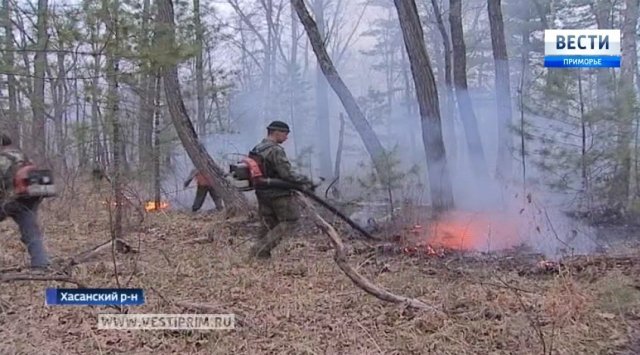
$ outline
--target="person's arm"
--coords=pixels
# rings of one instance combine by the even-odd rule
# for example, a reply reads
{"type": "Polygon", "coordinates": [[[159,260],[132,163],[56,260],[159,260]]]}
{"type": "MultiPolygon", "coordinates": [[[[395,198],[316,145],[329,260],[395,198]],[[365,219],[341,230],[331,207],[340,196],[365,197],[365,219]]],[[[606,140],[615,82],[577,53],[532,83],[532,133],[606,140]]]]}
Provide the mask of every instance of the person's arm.
{"type": "Polygon", "coordinates": [[[294,172],[283,148],[277,147],[271,152],[272,156],[273,164],[275,170],[280,178],[287,181],[304,185],[313,185],[312,181],[307,177],[303,175],[294,172]]]}

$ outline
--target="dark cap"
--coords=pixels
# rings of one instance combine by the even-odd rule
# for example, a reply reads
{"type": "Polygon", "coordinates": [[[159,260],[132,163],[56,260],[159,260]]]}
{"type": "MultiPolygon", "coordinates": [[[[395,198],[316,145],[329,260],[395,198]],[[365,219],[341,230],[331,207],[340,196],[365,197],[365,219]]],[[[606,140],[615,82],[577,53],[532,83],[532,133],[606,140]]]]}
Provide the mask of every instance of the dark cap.
{"type": "Polygon", "coordinates": [[[1,134],[0,135],[0,146],[8,146],[12,144],[12,139],[11,141],[10,137],[3,133],[1,134]]]}
{"type": "Polygon", "coordinates": [[[280,121],[272,121],[267,128],[269,130],[273,130],[286,132],[290,132],[289,126],[284,122],[280,121]]]}

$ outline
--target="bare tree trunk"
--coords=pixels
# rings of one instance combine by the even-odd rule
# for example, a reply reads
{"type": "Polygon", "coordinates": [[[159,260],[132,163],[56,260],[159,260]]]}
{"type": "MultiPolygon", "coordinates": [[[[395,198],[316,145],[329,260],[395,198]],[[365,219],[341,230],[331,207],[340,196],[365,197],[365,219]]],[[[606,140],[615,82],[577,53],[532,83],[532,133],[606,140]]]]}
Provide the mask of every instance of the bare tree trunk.
{"type": "Polygon", "coordinates": [[[299,150],[301,142],[302,132],[298,131],[295,126],[298,120],[297,113],[297,103],[296,94],[298,90],[297,84],[298,84],[297,76],[298,66],[298,20],[294,8],[291,6],[291,46],[289,72],[290,87],[289,88],[289,96],[290,122],[292,126],[294,138],[294,151],[295,157],[299,157],[299,150]]]}
{"type": "Polygon", "coordinates": [[[344,116],[342,112],[340,112],[339,117],[340,123],[340,127],[336,155],[334,171],[335,185],[333,191],[333,195],[336,199],[340,198],[339,182],[341,173],[340,169],[341,167],[341,162],[343,147],[344,135],[345,121],[344,116]]]}
{"type": "Polygon", "coordinates": [[[113,157],[112,174],[112,187],[115,198],[115,214],[111,229],[112,240],[119,240],[122,236],[122,231],[123,205],[124,201],[122,183],[122,145],[121,128],[119,114],[119,99],[118,95],[119,79],[119,33],[118,22],[119,0],[115,0],[111,6],[105,1],[103,4],[104,10],[109,14],[108,19],[108,27],[112,29],[108,41],[112,43],[106,45],[107,62],[106,69],[108,86],[107,101],[107,107],[110,126],[112,133],[112,151],[113,157]]]}
{"type": "Polygon", "coordinates": [[[154,161],[154,197],[155,203],[154,207],[158,210],[161,200],[161,188],[160,165],[160,138],[159,140],[160,132],[160,103],[161,97],[160,93],[161,89],[161,78],[159,74],[156,74],[154,89],[154,122],[154,133],[155,135],[153,163],[154,161]]]}
{"type": "MultiPolygon", "coordinates": [[[[76,117],[81,123],[82,134],[79,136],[81,137],[77,145],[78,155],[78,168],[83,171],[87,166],[89,159],[87,152],[87,145],[86,116],[86,104],[85,100],[80,100],[80,92],[78,84],[79,79],[77,79],[80,75],[77,74],[81,71],[76,66],[74,69],[74,76],[76,77],[74,80],[74,90],[76,109],[76,117]]],[[[82,90],[86,90],[86,86],[84,86],[82,90]]],[[[83,94],[86,95],[86,92],[83,94]]]]}
{"type": "MultiPolygon", "coordinates": [[[[198,138],[182,99],[178,77],[177,63],[162,63],[161,67],[166,101],[174,126],[187,153],[198,170],[204,173],[207,178],[214,182],[214,190],[224,201],[227,211],[227,216],[245,214],[250,209],[246,197],[223,177],[225,173],[209,155],[198,138]]],[[[174,13],[172,0],[158,0],[158,23],[160,28],[156,34],[159,41],[157,45],[161,46],[165,53],[175,53],[175,34],[174,13]]]]}
{"type": "Polygon", "coordinates": [[[3,11],[4,15],[2,19],[4,25],[5,35],[5,48],[6,50],[3,56],[6,64],[9,70],[7,72],[7,84],[9,105],[9,109],[7,115],[9,119],[6,123],[7,127],[6,128],[11,135],[12,140],[16,146],[20,146],[21,141],[18,115],[17,94],[17,83],[14,73],[15,69],[14,54],[14,45],[13,28],[10,15],[11,11],[11,0],[3,0],[3,11]]]}
{"type": "Polygon", "coordinates": [[[488,173],[485,155],[478,127],[477,117],[475,115],[467,84],[466,65],[466,51],[465,47],[461,11],[461,0],[450,0],[450,11],[449,16],[453,49],[454,66],[453,69],[455,90],[459,109],[465,132],[468,147],[469,159],[474,171],[478,178],[484,180],[488,180],[488,173]]]}
{"type": "Polygon", "coordinates": [[[457,138],[455,132],[454,116],[455,106],[453,85],[452,72],[452,56],[451,41],[445,25],[441,10],[439,7],[437,0],[431,0],[436,20],[443,44],[445,68],[444,69],[445,73],[444,77],[446,90],[445,113],[443,128],[450,132],[449,138],[450,140],[447,145],[450,149],[447,154],[452,160],[451,169],[454,169],[457,158],[457,138]]]}
{"type": "Polygon", "coordinates": [[[61,41],[60,46],[61,51],[57,52],[57,65],[58,69],[52,90],[54,101],[54,108],[55,140],[57,160],[61,162],[63,170],[66,174],[67,169],[66,160],[64,134],[64,124],[63,120],[64,116],[64,104],[66,100],[66,91],[64,82],[65,80],[66,72],[64,63],[65,55],[63,44],[61,41]]]}
{"type": "Polygon", "coordinates": [[[454,204],[452,191],[442,132],[437,88],[434,76],[424,42],[424,36],[416,5],[414,0],[394,0],[397,11],[406,49],[409,59],[414,80],[421,118],[423,142],[427,161],[432,204],[435,211],[444,211],[452,208],[454,204]]]}
{"type": "Polygon", "coordinates": [[[583,91],[581,71],[579,70],[577,71],[578,81],[579,107],[580,109],[581,135],[581,168],[582,186],[585,193],[589,194],[588,166],[587,159],[587,144],[586,123],[587,125],[584,109],[583,91]]]}
{"type": "Polygon", "coordinates": [[[340,77],[332,61],[327,52],[322,39],[319,33],[315,22],[312,18],[302,0],[290,0],[295,9],[301,22],[305,28],[314,52],[325,76],[335,92],[340,99],[356,130],[362,139],[366,149],[371,158],[379,177],[385,176],[387,170],[387,166],[385,162],[385,151],[374,131],[365,117],[352,94],[340,77]]]}
{"type": "Polygon", "coordinates": [[[512,109],[511,94],[509,72],[509,64],[504,29],[504,25],[501,6],[501,0],[488,0],[488,10],[491,32],[492,47],[495,66],[495,78],[496,96],[498,120],[498,149],[496,169],[496,175],[500,178],[511,178],[512,170],[512,160],[511,156],[512,144],[512,140],[510,132],[510,127],[512,119],[512,109]]]}
{"type": "MultiPolygon", "coordinates": [[[[93,75],[91,81],[91,95],[92,99],[91,104],[91,132],[92,158],[94,166],[104,166],[107,162],[103,159],[104,155],[103,145],[101,141],[100,122],[99,101],[101,96],[100,93],[99,82],[101,70],[100,58],[98,54],[94,54],[93,57],[93,67],[94,65],[93,75]]],[[[91,30],[91,41],[94,45],[93,51],[98,51],[95,47],[97,43],[98,37],[96,31],[98,30],[95,28],[91,30]]]]}
{"type": "MultiPolygon", "coordinates": [[[[611,77],[609,70],[598,70],[596,76],[596,98],[599,107],[604,107],[610,103],[611,96],[610,91],[613,89],[609,89],[610,85],[608,82],[611,77]]],[[[612,0],[595,0],[595,4],[591,5],[595,16],[598,29],[610,29],[612,25],[611,17],[610,13],[613,6],[612,0]]]]}
{"type": "MultiPolygon", "coordinates": [[[[316,117],[317,130],[316,134],[317,154],[319,161],[320,172],[321,176],[329,177],[332,173],[331,165],[331,146],[329,114],[329,102],[327,81],[323,74],[322,65],[318,63],[316,69],[316,83],[315,87],[316,99],[316,117]]],[[[326,2],[325,0],[313,0],[313,10],[316,20],[318,32],[324,44],[326,37],[324,14],[326,2]]]]}
{"type": "MultiPolygon", "coordinates": [[[[146,59],[142,66],[142,87],[144,91],[141,96],[138,118],[138,153],[139,167],[141,171],[147,171],[148,166],[152,156],[153,112],[153,99],[155,95],[154,90],[155,87],[152,76],[153,68],[152,69],[146,59]]],[[[151,16],[151,7],[150,0],[144,0],[143,7],[141,33],[141,41],[140,45],[144,52],[149,49],[149,44],[147,36],[149,29],[149,23],[151,16]]]]}
{"type": "Polygon", "coordinates": [[[34,68],[33,91],[31,100],[33,116],[31,135],[32,154],[35,161],[42,163],[46,161],[46,129],[45,98],[44,94],[45,86],[45,74],[47,62],[46,57],[46,51],[48,39],[47,33],[48,21],[48,0],[38,0],[37,37],[36,51],[34,59],[34,68]]]}
{"type": "Polygon", "coordinates": [[[636,30],[638,19],[638,0],[625,0],[626,8],[624,14],[624,22],[622,26],[622,43],[621,43],[623,58],[621,62],[620,91],[621,98],[620,102],[621,108],[621,114],[619,118],[618,129],[618,156],[620,163],[612,183],[612,203],[621,202],[625,207],[629,201],[631,166],[631,142],[633,134],[633,122],[636,118],[635,113],[636,94],[634,88],[633,81],[637,67],[637,52],[636,43],[637,37],[636,30]]]}
{"type": "Polygon", "coordinates": [[[197,110],[197,117],[198,135],[203,136],[207,135],[206,128],[204,86],[203,52],[204,44],[203,35],[204,29],[203,29],[200,16],[200,0],[193,0],[196,41],[196,79],[197,110]]]}

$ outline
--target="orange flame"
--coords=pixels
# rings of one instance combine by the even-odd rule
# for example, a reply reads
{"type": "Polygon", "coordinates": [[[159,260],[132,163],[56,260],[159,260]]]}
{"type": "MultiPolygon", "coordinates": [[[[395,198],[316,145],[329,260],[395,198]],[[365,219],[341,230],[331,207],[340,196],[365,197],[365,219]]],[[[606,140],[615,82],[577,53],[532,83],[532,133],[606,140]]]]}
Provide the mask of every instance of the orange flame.
{"type": "Polygon", "coordinates": [[[144,207],[145,211],[149,212],[154,211],[166,209],[169,207],[169,203],[165,201],[160,201],[159,205],[158,203],[157,205],[155,201],[146,201],[144,207]]]}
{"type": "Polygon", "coordinates": [[[421,226],[416,226],[410,231],[421,240],[427,240],[429,249],[427,253],[435,253],[434,249],[441,248],[459,250],[473,250],[484,251],[505,249],[518,245],[518,222],[508,216],[497,213],[481,212],[471,212],[453,211],[442,216],[423,231],[421,226]]]}

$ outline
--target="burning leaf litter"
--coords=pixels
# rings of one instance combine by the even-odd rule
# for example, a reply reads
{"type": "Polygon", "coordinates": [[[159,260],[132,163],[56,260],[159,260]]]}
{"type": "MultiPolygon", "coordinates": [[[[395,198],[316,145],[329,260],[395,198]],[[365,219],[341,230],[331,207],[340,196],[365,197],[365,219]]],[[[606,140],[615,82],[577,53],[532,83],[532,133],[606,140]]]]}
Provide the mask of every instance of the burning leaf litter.
{"type": "MultiPolygon", "coordinates": [[[[360,271],[390,290],[424,300],[445,310],[445,318],[428,316],[380,301],[359,290],[340,271],[329,255],[333,251],[317,248],[326,242],[324,236],[310,236],[303,244],[293,238],[276,250],[272,260],[255,264],[244,260],[250,243],[232,243],[234,230],[217,215],[195,218],[189,214],[169,210],[163,214],[148,213],[138,232],[129,234],[126,243],[140,248],[138,254],[117,254],[118,271],[123,278],[133,277],[129,287],[142,287],[149,293],[148,303],[130,311],[136,313],[190,313],[175,301],[217,305],[222,313],[243,313],[249,325],[224,333],[174,333],[169,338],[162,332],[111,332],[95,330],[96,315],[104,311],[98,308],[47,308],[42,303],[42,290],[46,287],[65,287],[58,283],[14,283],[0,294],[3,324],[0,352],[94,353],[98,348],[105,352],[141,353],[147,351],[177,353],[303,353],[311,350],[338,353],[424,353],[475,354],[517,350],[527,353],[541,353],[540,334],[559,353],[610,353],[628,349],[634,337],[628,326],[638,330],[640,306],[629,303],[623,312],[599,309],[598,280],[606,280],[613,271],[635,281],[640,272],[639,263],[630,259],[602,266],[605,261],[582,262],[578,274],[573,261],[562,261],[570,272],[559,275],[520,275],[516,266],[540,261],[517,256],[491,263],[453,256],[478,254],[460,249],[475,237],[464,228],[464,220],[446,228],[442,222],[431,240],[425,237],[435,229],[423,223],[407,229],[405,237],[413,236],[423,238],[421,243],[394,245],[408,250],[383,260],[389,272],[379,272],[379,262],[367,262],[372,256],[350,253],[349,263],[360,266],[360,271]],[[182,242],[203,237],[213,227],[214,236],[209,243],[189,245],[182,242]],[[412,252],[426,255],[426,264],[419,258],[401,257],[412,252]]],[[[108,236],[108,210],[90,203],[87,208],[71,209],[69,216],[76,224],[70,236],[69,226],[52,215],[53,208],[42,213],[48,245],[60,254],[71,254],[95,245],[96,234],[108,236]]],[[[115,286],[111,256],[108,251],[94,262],[77,266],[73,276],[90,286],[101,287],[115,286]]],[[[15,231],[9,231],[2,241],[2,268],[21,264],[20,243],[15,231]]],[[[247,229],[237,238],[245,238],[257,232],[247,222],[242,224],[247,229]]],[[[541,266],[553,266],[554,262],[540,262],[541,266]]]]}

